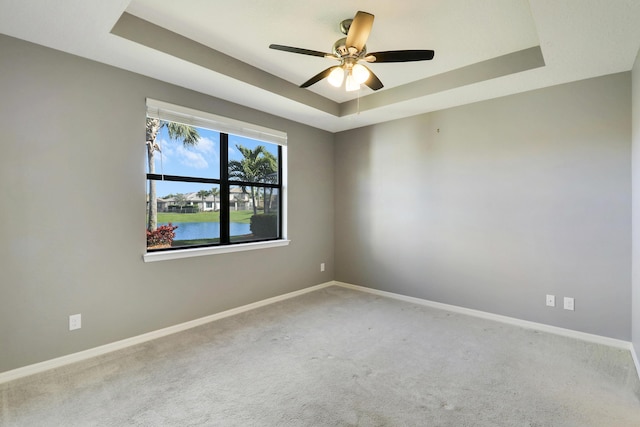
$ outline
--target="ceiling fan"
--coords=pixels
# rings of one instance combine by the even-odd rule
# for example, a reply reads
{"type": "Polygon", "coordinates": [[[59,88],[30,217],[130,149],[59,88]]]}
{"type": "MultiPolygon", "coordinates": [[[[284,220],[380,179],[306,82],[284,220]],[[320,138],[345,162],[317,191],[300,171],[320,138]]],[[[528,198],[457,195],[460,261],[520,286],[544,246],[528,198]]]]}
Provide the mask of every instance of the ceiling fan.
{"type": "Polygon", "coordinates": [[[332,53],[328,53],[306,49],[275,44],[271,44],[268,48],[294,53],[322,57],[337,60],[341,64],[325,69],[299,86],[305,88],[310,86],[325,78],[335,87],[341,87],[344,81],[346,91],[354,91],[359,89],[362,83],[375,91],[381,89],[383,85],[379,78],[367,67],[359,62],[376,63],[407,62],[429,60],[434,57],[434,50],[401,50],[367,53],[366,42],[371,31],[374,19],[374,15],[359,10],[353,19],[347,19],[341,22],[340,26],[341,32],[347,36],[340,39],[334,43],[332,53]]]}

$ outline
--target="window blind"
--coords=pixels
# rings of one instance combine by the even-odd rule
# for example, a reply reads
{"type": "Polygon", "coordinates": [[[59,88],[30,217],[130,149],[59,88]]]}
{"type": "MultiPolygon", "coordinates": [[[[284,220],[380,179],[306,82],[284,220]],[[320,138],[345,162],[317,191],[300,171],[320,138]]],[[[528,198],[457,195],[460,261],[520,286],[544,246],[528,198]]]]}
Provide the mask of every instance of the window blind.
{"type": "Polygon", "coordinates": [[[287,145],[287,133],[253,124],[176,105],[153,99],[147,98],[147,116],[151,118],[156,118],[161,120],[172,121],[197,127],[207,128],[221,132],[277,144],[283,146],[287,145]]]}

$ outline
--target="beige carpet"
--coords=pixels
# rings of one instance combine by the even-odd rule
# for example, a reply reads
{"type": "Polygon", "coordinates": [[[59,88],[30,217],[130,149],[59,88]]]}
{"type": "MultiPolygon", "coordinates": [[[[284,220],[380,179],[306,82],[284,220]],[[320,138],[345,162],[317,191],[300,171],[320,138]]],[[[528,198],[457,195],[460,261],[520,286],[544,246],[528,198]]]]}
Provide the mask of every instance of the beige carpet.
{"type": "Polygon", "coordinates": [[[0,426],[437,426],[640,426],[640,386],[629,352],[430,308],[337,287],[331,287],[138,346],[42,374],[0,385],[0,426]]]}

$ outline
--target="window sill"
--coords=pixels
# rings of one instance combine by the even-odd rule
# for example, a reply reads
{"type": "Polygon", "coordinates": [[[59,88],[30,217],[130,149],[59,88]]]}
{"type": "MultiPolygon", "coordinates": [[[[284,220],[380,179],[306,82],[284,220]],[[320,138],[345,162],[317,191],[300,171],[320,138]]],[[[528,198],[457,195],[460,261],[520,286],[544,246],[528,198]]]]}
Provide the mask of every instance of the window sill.
{"type": "Polygon", "coordinates": [[[193,257],[245,251],[285,246],[289,245],[290,240],[275,240],[271,241],[222,246],[174,250],[170,251],[150,252],[143,254],[143,262],[151,262],[193,257]]]}

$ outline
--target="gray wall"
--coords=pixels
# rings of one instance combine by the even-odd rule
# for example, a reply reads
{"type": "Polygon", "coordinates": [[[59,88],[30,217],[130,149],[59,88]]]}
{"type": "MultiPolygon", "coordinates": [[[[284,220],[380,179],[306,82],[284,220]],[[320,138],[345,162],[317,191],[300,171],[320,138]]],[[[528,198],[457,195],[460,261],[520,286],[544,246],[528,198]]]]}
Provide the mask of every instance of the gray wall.
{"type": "Polygon", "coordinates": [[[336,136],[335,166],[336,246],[336,280],[629,341],[631,333],[631,74],[622,73],[464,106],[341,133],[336,136]],[[575,297],[575,312],[562,310],[563,296],[575,297]],[[557,295],[556,308],[545,307],[546,293],[557,295]]]}
{"type": "Polygon", "coordinates": [[[320,283],[333,279],[333,162],[334,138],[332,134],[144,77],[0,35],[0,144],[0,349],[0,372],[123,339],[320,283]],[[145,97],[159,99],[289,132],[289,236],[293,242],[287,247],[144,264],[141,257],[145,250],[145,97]],[[83,329],[68,332],[68,315],[82,312],[83,329]],[[320,274],[319,263],[326,262],[327,271],[320,274]]]}
{"type": "Polygon", "coordinates": [[[640,357],[640,52],[639,50],[632,72],[632,178],[633,196],[632,219],[633,227],[632,244],[633,248],[632,305],[632,341],[636,354],[640,357]]]}
{"type": "MultiPolygon", "coordinates": [[[[631,72],[531,92],[350,131],[335,135],[158,81],[0,35],[0,147],[0,372],[116,341],[333,279],[621,339],[631,338],[631,72]],[[144,264],[140,258],[145,249],[144,115],[146,96],[287,131],[289,135],[289,235],[293,242],[288,247],[144,264]],[[83,329],[69,333],[68,314],[83,313],[83,329]],[[560,309],[562,296],[576,297],[576,312],[560,309]],[[543,306],[546,292],[558,296],[556,309],[543,306]],[[327,263],[327,272],[320,273],[318,263],[327,263]]],[[[634,274],[633,341],[640,348],[640,274],[634,274]]],[[[635,66],[634,107],[638,107],[639,67],[635,66]]],[[[638,144],[639,108],[634,108],[634,144],[638,144]]],[[[633,179],[640,180],[637,167],[633,179]]]]}

